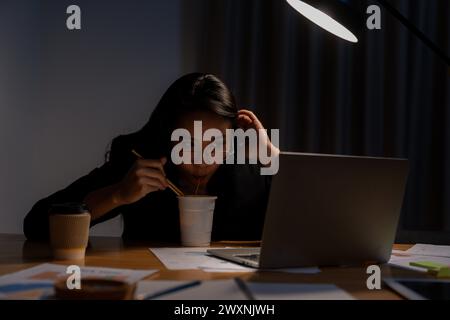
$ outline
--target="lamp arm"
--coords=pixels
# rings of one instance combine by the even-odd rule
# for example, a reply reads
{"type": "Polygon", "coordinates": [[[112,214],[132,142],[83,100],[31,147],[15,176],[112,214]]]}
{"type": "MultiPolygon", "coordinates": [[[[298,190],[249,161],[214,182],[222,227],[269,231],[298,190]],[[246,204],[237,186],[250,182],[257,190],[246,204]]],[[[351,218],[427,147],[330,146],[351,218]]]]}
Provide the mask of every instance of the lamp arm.
{"type": "Polygon", "coordinates": [[[395,8],[386,0],[376,0],[388,11],[398,20],[412,33],[418,38],[429,48],[436,54],[450,67],[450,59],[444,51],[440,48],[432,41],[421,31],[415,26],[395,8]]]}

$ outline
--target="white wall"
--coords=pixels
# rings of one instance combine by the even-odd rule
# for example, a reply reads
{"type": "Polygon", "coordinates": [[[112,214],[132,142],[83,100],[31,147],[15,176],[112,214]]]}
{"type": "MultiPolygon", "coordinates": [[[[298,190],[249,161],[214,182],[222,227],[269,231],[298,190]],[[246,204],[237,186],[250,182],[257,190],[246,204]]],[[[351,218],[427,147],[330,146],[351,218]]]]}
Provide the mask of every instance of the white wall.
{"type": "MultiPolygon", "coordinates": [[[[32,1],[2,0],[0,9],[0,233],[22,233],[22,219],[36,201],[62,188],[102,163],[108,143],[117,135],[137,130],[146,122],[154,107],[169,84],[182,74],[181,21],[181,0],[147,1],[77,1],[82,11],[82,31],[68,31],[65,26],[66,8],[71,1],[32,1]]],[[[116,235],[121,233],[121,223],[117,220],[96,227],[95,234],[116,235]]]]}

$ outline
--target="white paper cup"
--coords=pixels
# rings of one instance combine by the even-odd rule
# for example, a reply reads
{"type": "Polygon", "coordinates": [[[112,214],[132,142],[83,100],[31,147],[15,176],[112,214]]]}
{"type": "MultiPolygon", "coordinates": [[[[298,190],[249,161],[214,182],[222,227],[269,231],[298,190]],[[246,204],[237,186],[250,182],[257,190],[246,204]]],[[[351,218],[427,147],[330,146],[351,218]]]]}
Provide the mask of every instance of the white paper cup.
{"type": "Polygon", "coordinates": [[[210,196],[184,196],[182,197],[178,197],[180,215],[180,219],[181,241],[183,246],[192,247],[198,247],[209,246],[211,242],[211,234],[216,197],[210,196]]]}

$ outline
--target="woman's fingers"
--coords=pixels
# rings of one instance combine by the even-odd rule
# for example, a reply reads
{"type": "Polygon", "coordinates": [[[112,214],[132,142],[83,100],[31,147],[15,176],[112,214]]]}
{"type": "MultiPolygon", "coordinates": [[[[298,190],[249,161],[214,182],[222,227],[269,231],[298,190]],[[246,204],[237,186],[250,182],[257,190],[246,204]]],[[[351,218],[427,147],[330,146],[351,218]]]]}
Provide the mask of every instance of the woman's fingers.
{"type": "Polygon", "coordinates": [[[254,113],[248,110],[243,109],[238,112],[238,121],[242,121],[249,125],[253,126],[256,129],[264,129],[263,125],[262,124],[254,113]]]}
{"type": "Polygon", "coordinates": [[[163,158],[158,160],[154,160],[138,159],[122,181],[118,185],[118,197],[125,204],[133,203],[140,200],[147,194],[160,190],[164,190],[169,186],[164,172],[164,165],[168,159],[163,158]]]}
{"type": "Polygon", "coordinates": [[[139,159],[138,161],[137,159],[137,164],[138,168],[150,168],[157,169],[161,171],[163,175],[165,175],[164,168],[165,161],[161,160],[155,160],[139,159]]]}
{"type": "Polygon", "coordinates": [[[157,168],[142,167],[136,170],[136,175],[138,179],[144,177],[158,180],[163,188],[164,190],[167,186],[168,188],[168,183],[163,173],[157,168]]]}
{"type": "Polygon", "coordinates": [[[238,115],[238,121],[244,122],[250,124],[252,123],[252,119],[248,116],[244,115],[238,115]]]}
{"type": "Polygon", "coordinates": [[[246,130],[253,127],[253,123],[251,119],[247,116],[243,115],[238,115],[237,122],[238,126],[241,128],[246,130]]]}
{"type": "Polygon", "coordinates": [[[139,184],[145,189],[145,193],[147,193],[158,190],[164,190],[165,188],[159,179],[155,178],[144,177],[140,177],[138,180],[139,184]]]}

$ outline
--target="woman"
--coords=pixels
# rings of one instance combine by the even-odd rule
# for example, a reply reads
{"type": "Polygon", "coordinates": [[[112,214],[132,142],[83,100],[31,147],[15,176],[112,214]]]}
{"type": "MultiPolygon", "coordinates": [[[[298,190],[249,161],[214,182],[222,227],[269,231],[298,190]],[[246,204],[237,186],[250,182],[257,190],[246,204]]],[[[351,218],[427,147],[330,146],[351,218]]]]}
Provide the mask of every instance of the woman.
{"type": "MultiPolygon", "coordinates": [[[[212,240],[260,240],[269,189],[270,178],[261,176],[259,165],[182,164],[175,166],[169,158],[174,144],[171,140],[172,131],[179,128],[187,129],[193,137],[194,121],[202,121],[203,130],[214,128],[224,132],[235,127],[261,129],[262,125],[252,112],[245,110],[238,111],[234,97],[225,85],[215,76],[195,73],[184,76],[175,82],[165,93],[146,125],[140,130],[131,134],[115,138],[112,143],[108,159],[105,164],[79,179],[64,189],[36,203],[24,219],[24,233],[29,240],[48,240],[48,212],[51,205],[56,203],[83,202],[87,204],[92,216],[92,226],[122,214],[124,226],[123,238],[127,239],[172,242],[179,242],[180,236],[177,200],[176,196],[168,187],[167,178],[188,194],[208,194],[218,196],[214,216],[212,240]],[[137,159],[132,150],[137,151],[145,159],[137,159]]],[[[276,150],[267,138],[265,143],[268,150],[276,150]]]]}

